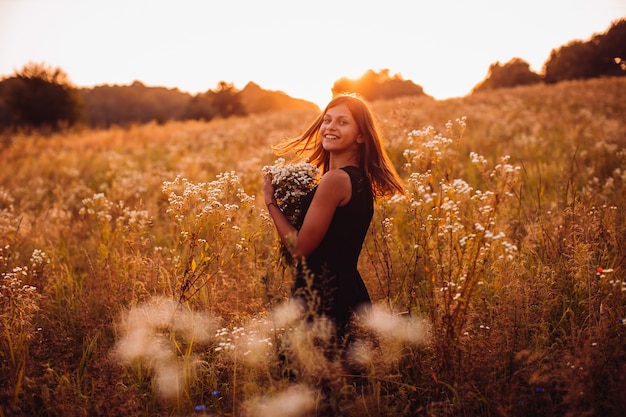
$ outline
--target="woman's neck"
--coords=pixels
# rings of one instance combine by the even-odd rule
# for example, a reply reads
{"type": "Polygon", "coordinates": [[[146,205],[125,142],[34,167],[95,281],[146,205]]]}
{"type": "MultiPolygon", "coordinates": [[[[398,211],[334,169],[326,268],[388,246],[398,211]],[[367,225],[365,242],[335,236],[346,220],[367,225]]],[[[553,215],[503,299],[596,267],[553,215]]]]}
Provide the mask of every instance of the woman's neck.
{"type": "Polygon", "coordinates": [[[357,154],[343,154],[337,155],[331,154],[329,160],[329,170],[341,168],[347,166],[354,166],[359,167],[359,160],[357,154]]]}

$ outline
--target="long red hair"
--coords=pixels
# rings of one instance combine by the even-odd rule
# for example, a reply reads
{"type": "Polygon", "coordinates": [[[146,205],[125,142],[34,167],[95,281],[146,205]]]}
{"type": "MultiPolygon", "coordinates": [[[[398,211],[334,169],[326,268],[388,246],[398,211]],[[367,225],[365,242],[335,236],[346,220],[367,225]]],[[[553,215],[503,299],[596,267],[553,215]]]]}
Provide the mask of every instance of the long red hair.
{"type": "Polygon", "coordinates": [[[363,99],[353,94],[343,94],[335,97],[330,101],[322,112],[300,136],[286,140],[273,148],[277,154],[283,155],[293,151],[299,157],[305,159],[319,167],[324,172],[328,171],[330,153],[323,148],[319,134],[324,116],[329,109],[338,105],[346,104],[357,124],[360,133],[365,140],[359,154],[359,163],[369,180],[374,194],[380,196],[392,195],[397,192],[404,195],[405,191],[398,174],[383,147],[382,136],[370,109],[363,99]]]}

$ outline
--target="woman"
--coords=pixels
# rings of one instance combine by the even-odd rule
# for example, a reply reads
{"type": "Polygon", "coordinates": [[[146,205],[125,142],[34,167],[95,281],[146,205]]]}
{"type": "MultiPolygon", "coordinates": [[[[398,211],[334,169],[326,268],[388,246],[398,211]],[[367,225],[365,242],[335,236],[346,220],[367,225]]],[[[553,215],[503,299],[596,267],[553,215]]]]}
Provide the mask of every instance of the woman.
{"type": "Polygon", "coordinates": [[[340,339],[346,335],[346,328],[354,314],[370,304],[370,297],[357,268],[358,259],[373,213],[374,197],[405,193],[397,174],[383,148],[380,135],[371,112],[365,102],[353,95],[340,95],[331,100],[323,112],[302,135],[275,147],[277,154],[285,154],[292,151],[319,167],[322,173],[319,185],[303,199],[301,222],[294,227],[280,210],[276,203],[270,175],[264,177],[262,189],[266,205],[281,240],[299,263],[298,270],[293,289],[294,297],[304,299],[315,315],[324,315],[333,321],[340,339]]]}

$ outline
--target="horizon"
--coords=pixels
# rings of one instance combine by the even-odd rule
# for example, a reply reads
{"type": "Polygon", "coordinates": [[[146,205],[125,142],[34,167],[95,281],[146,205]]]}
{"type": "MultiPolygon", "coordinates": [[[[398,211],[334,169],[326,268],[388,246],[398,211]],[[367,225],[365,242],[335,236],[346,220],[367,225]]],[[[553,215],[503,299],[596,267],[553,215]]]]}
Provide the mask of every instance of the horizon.
{"type": "Polygon", "coordinates": [[[262,4],[247,0],[237,0],[224,5],[182,0],[173,7],[169,2],[118,1],[84,3],[76,0],[63,0],[51,3],[38,0],[0,0],[0,76],[10,76],[30,62],[62,69],[74,85],[80,88],[92,88],[99,85],[130,85],[136,80],[147,86],[174,89],[193,95],[215,88],[221,80],[240,90],[252,81],[265,90],[280,91],[292,97],[312,102],[323,108],[330,98],[333,83],[342,78],[359,79],[368,69],[378,72],[384,69],[422,87],[425,93],[439,100],[466,95],[487,76],[489,65],[518,57],[529,63],[532,70],[539,74],[551,51],[575,40],[587,41],[595,34],[604,33],[615,21],[626,16],[626,1],[600,0],[592,4],[584,0],[558,0],[547,3],[539,0],[500,2],[481,0],[469,4],[461,0],[446,0],[433,5],[416,4],[410,9],[401,0],[389,0],[384,9],[354,1],[337,2],[321,0],[305,13],[296,5],[284,0],[271,0],[262,4]]]}

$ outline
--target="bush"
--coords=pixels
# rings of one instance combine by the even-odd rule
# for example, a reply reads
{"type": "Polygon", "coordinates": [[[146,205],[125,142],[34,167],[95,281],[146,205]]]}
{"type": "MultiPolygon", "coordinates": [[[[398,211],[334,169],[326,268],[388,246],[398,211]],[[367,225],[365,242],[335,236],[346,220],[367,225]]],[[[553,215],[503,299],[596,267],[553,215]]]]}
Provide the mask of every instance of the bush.
{"type": "Polygon", "coordinates": [[[65,73],[59,68],[50,68],[42,64],[28,63],[22,70],[17,72],[14,76],[16,80],[12,82],[5,98],[12,124],[19,127],[30,126],[38,128],[44,127],[57,128],[74,124],[80,120],[82,115],[82,103],[77,90],[73,87],[65,73]]]}

